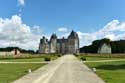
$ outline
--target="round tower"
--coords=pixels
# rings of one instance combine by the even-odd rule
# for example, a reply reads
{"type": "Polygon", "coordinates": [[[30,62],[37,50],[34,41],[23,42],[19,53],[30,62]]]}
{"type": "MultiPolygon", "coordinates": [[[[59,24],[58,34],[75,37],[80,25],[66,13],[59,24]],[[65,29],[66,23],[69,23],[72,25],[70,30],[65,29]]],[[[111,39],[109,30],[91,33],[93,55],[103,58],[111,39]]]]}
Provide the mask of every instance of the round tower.
{"type": "Polygon", "coordinates": [[[77,33],[72,30],[72,31],[68,37],[68,52],[72,54],[74,53],[78,53],[79,51],[79,38],[77,33]]]}
{"type": "Polygon", "coordinates": [[[39,49],[39,53],[48,53],[49,51],[48,39],[47,38],[46,39],[44,35],[42,39],[40,39],[39,49]]]}
{"type": "Polygon", "coordinates": [[[49,42],[50,46],[50,53],[56,53],[56,48],[57,42],[57,38],[56,34],[52,34],[51,38],[50,39],[50,44],[49,42]]]}

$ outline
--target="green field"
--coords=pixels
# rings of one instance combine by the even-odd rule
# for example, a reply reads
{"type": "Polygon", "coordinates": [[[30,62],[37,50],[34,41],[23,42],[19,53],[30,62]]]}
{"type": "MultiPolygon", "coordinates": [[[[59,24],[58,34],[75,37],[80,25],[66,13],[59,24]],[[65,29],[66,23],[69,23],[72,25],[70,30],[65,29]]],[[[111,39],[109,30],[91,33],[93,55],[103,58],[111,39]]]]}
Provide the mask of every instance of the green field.
{"type": "Polygon", "coordinates": [[[86,61],[94,61],[109,60],[115,60],[124,59],[124,61],[119,61],[103,62],[84,62],[84,64],[85,64],[92,69],[92,68],[96,68],[97,70],[96,72],[98,76],[99,76],[107,83],[125,83],[125,54],[82,54],[80,55],[76,55],[78,58],[79,59],[86,61]]]}
{"type": "Polygon", "coordinates": [[[107,83],[125,83],[125,61],[119,61],[115,62],[116,61],[112,62],[107,62],[101,63],[103,62],[98,63],[94,62],[95,63],[84,63],[91,68],[96,68],[97,69],[96,73],[107,83]]]}
{"type": "Polygon", "coordinates": [[[0,60],[0,62],[5,62],[3,61],[8,62],[39,62],[44,61],[44,58],[31,58],[27,59],[6,59],[0,60]]]}
{"type": "Polygon", "coordinates": [[[80,59],[83,58],[87,59],[85,60],[88,61],[92,61],[105,60],[112,60],[125,59],[125,55],[107,55],[103,54],[105,55],[95,54],[89,54],[85,55],[87,54],[83,54],[81,55],[76,56],[80,59]]]}
{"type": "Polygon", "coordinates": [[[124,59],[122,58],[112,58],[100,57],[86,57],[86,61],[92,61],[105,60],[113,60],[124,59]]]}
{"type": "MultiPolygon", "coordinates": [[[[15,80],[28,73],[28,69],[31,69],[32,71],[38,69],[38,68],[43,66],[44,65],[46,64],[40,63],[34,63],[36,64],[32,63],[20,63],[22,64],[14,63],[9,64],[11,63],[6,64],[8,63],[1,63],[0,66],[0,83],[9,83],[15,80]]],[[[17,57],[13,56],[0,56],[0,62],[41,62],[45,61],[45,58],[51,58],[49,59],[54,60],[58,58],[59,56],[60,55],[56,55],[52,54],[54,55],[30,55],[16,56],[17,57]]]]}
{"type": "Polygon", "coordinates": [[[28,73],[28,69],[32,69],[32,71],[44,65],[45,64],[0,64],[0,83],[9,83],[15,80],[28,73]]]}
{"type": "MultiPolygon", "coordinates": [[[[85,64],[92,69],[92,68],[96,68],[97,69],[96,73],[105,81],[107,82],[105,83],[125,83],[125,61],[114,61],[110,62],[97,62],[99,63],[95,62],[86,62],[85,64]]],[[[28,73],[28,69],[30,69],[34,70],[46,64],[41,64],[39,63],[35,64],[27,63],[19,64],[13,63],[15,64],[11,63],[13,64],[0,64],[0,83],[9,83],[15,80],[28,73]]],[[[58,58],[60,56],[56,55],[51,55],[45,56],[47,55],[41,56],[35,56],[29,55],[31,56],[19,57],[14,57],[10,56],[4,57],[0,57],[0,62],[4,61],[13,62],[37,62],[44,61],[45,57],[48,57],[52,59],[50,60],[54,60],[58,58]]],[[[80,59],[82,57],[83,57],[87,60],[85,61],[91,61],[106,60],[110,60],[125,59],[123,55],[119,57],[120,56],[104,55],[103,56],[97,55],[93,55],[95,56],[89,55],[81,55],[83,56],[79,55],[81,56],[76,56],[80,59]]]]}

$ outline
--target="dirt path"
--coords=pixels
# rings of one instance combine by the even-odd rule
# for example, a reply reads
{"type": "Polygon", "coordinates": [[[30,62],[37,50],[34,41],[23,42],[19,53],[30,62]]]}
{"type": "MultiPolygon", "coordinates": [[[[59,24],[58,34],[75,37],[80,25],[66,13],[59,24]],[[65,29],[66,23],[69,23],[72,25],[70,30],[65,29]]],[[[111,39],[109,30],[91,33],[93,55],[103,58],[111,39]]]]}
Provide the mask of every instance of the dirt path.
{"type": "Polygon", "coordinates": [[[106,83],[102,80],[94,73],[85,65],[74,56],[72,55],[66,55],[54,61],[39,69],[34,72],[31,73],[12,83],[106,83]]]}

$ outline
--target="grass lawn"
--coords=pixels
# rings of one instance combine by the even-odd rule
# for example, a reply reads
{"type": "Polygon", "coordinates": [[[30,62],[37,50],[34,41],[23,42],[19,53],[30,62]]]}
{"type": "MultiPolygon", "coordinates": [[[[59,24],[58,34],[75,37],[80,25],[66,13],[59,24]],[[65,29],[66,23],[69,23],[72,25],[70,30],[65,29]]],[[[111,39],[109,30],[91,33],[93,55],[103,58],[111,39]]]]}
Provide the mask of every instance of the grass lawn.
{"type": "Polygon", "coordinates": [[[32,69],[32,71],[46,64],[0,64],[0,83],[9,83],[15,80],[28,73],[28,69],[32,69]]]}
{"type": "Polygon", "coordinates": [[[44,58],[31,58],[27,59],[1,59],[0,62],[4,61],[17,62],[37,62],[44,61],[44,58]]]}
{"type": "MultiPolygon", "coordinates": [[[[28,69],[31,69],[32,71],[39,68],[40,67],[46,64],[37,63],[33,64],[34,63],[26,63],[18,64],[14,63],[13,65],[13,63],[11,64],[3,63],[5,64],[0,64],[0,83],[9,83],[15,80],[28,73],[28,69]]],[[[55,54],[49,55],[31,55],[27,54],[29,55],[17,56],[18,57],[12,56],[0,56],[0,62],[6,61],[7,62],[11,62],[9,61],[14,62],[36,62],[45,61],[45,58],[51,58],[49,59],[54,60],[58,58],[60,56],[56,54],[54,55],[55,54]]]]}
{"type": "MultiPolygon", "coordinates": [[[[112,60],[123,59],[123,58],[112,58],[106,57],[108,58],[104,57],[86,57],[87,62],[88,61],[92,61],[103,60],[112,60]]],[[[125,58],[124,58],[124,59],[125,59],[125,58]]]]}
{"type": "Polygon", "coordinates": [[[125,61],[119,61],[115,62],[116,61],[112,62],[108,62],[102,63],[104,62],[96,63],[97,62],[91,63],[84,63],[91,68],[96,68],[97,69],[96,73],[107,83],[125,83],[125,61]]]}
{"type": "Polygon", "coordinates": [[[112,60],[125,59],[125,55],[98,55],[100,54],[93,55],[91,54],[87,55],[83,54],[83,55],[76,56],[80,59],[81,58],[85,58],[87,62],[88,61],[92,61],[103,60],[112,60]]]}

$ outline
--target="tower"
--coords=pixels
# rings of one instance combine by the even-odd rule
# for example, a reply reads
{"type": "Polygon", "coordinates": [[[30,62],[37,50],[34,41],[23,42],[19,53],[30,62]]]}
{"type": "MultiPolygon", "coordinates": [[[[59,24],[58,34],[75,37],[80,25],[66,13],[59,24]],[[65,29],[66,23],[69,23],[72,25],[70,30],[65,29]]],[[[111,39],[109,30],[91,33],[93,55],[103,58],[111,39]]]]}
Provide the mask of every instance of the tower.
{"type": "Polygon", "coordinates": [[[47,39],[43,36],[42,40],[41,38],[40,40],[39,49],[39,53],[49,53],[49,50],[48,39],[47,39]]]}
{"type": "Polygon", "coordinates": [[[71,53],[79,53],[79,38],[77,33],[72,30],[72,31],[68,37],[68,52],[71,53]]]}
{"type": "Polygon", "coordinates": [[[56,53],[57,45],[56,47],[57,43],[57,38],[56,34],[52,34],[52,36],[51,36],[49,44],[50,48],[50,53],[56,53]]]}

